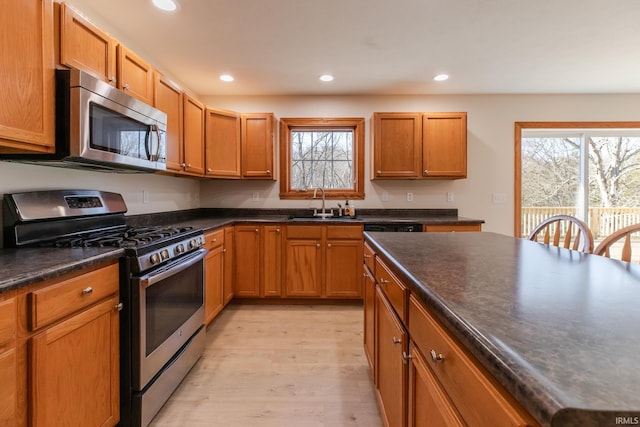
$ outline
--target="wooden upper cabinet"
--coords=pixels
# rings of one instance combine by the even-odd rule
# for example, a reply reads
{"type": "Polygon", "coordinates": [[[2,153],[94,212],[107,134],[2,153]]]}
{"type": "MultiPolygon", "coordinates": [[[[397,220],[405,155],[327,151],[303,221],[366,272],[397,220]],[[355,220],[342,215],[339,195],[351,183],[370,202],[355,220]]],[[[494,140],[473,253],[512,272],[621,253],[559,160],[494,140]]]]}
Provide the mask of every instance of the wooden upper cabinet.
{"type": "Polygon", "coordinates": [[[132,96],[150,105],[153,105],[154,69],[150,65],[137,55],[122,44],[118,44],[117,49],[117,66],[118,76],[117,87],[132,96]]]}
{"type": "Polygon", "coordinates": [[[60,24],[59,41],[59,63],[65,66],[86,71],[94,76],[115,86],[117,81],[116,74],[116,41],[108,34],[88,21],[72,8],[62,2],[59,6],[59,20],[60,24]]]}
{"type": "Polygon", "coordinates": [[[204,121],[205,105],[184,93],[183,98],[183,130],[184,152],[184,158],[183,169],[185,173],[196,175],[203,175],[204,171],[204,121]]]}
{"type": "Polygon", "coordinates": [[[241,178],[240,118],[239,114],[231,111],[212,109],[207,108],[205,114],[205,156],[206,176],[229,178],[241,178]]]}
{"type": "Polygon", "coordinates": [[[2,100],[0,111],[0,153],[38,152],[51,153],[55,147],[54,129],[55,93],[53,18],[53,7],[52,0],[22,0],[20,1],[3,1],[0,16],[0,27],[3,35],[0,41],[0,92],[2,100]]]}
{"type": "Polygon", "coordinates": [[[418,113],[373,113],[373,147],[374,155],[373,178],[397,178],[414,179],[421,176],[422,151],[422,115],[418,113]]]}
{"type": "Polygon", "coordinates": [[[467,172],[467,113],[430,113],[422,115],[423,143],[422,157],[423,169],[422,174],[426,177],[447,177],[466,178],[467,172]]]}
{"type": "Polygon", "coordinates": [[[159,73],[155,73],[154,106],[167,114],[166,147],[166,166],[168,170],[177,171],[181,171],[184,161],[183,126],[183,96],[180,87],[159,73]]]}
{"type": "Polygon", "coordinates": [[[275,163],[275,129],[276,121],[275,116],[271,113],[246,113],[241,115],[242,166],[242,178],[270,179],[275,179],[274,165],[275,163]]]}
{"type": "Polygon", "coordinates": [[[452,113],[373,113],[373,179],[413,179],[428,178],[453,179],[466,178],[467,160],[467,114],[462,111],[452,113]]]}

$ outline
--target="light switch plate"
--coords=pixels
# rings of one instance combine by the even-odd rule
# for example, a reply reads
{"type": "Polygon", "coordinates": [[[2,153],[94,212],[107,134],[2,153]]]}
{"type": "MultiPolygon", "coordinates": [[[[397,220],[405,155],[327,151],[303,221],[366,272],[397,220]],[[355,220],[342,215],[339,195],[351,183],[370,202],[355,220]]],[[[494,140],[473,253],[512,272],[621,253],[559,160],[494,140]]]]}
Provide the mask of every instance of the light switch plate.
{"type": "Polygon", "coordinates": [[[447,192],[447,202],[453,202],[454,200],[454,193],[452,192],[447,192]]]}
{"type": "Polygon", "coordinates": [[[389,193],[386,191],[385,190],[382,194],[382,201],[386,202],[387,201],[389,200],[389,193]]]}
{"type": "Polygon", "coordinates": [[[493,204],[505,204],[506,202],[507,197],[505,193],[493,193],[492,198],[493,204]]]}
{"type": "Polygon", "coordinates": [[[413,192],[407,192],[406,194],[407,200],[408,202],[412,202],[413,200],[413,192]]]}

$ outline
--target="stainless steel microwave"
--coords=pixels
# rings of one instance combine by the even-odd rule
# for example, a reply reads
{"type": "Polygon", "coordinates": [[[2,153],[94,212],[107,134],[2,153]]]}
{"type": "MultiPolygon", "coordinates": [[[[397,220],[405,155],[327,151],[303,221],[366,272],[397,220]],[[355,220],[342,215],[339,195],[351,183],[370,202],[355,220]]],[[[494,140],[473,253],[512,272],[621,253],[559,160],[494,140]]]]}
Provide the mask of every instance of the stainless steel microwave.
{"type": "Polygon", "coordinates": [[[56,137],[55,152],[51,154],[25,154],[1,155],[0,159],[29,163],[97,170],[132,172],[151,172],[166,169],[166,127],[167,117],[165,113],[149,105],[82,71],[76,70],[56,70],[56,137]]]}

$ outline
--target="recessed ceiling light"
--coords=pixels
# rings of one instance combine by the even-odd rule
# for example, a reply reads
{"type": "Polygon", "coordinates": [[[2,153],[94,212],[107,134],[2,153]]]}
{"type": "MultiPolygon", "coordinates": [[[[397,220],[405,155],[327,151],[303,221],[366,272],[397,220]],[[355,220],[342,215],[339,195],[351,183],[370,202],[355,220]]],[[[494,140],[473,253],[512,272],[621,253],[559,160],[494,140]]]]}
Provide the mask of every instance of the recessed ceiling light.
{"type": "Polygon", "coordinates": [[[326,74],[321,76],[320,75],[319,79],[324,82],[330,82],[334,80],[334,77],[332,75],[326,74]]]}
{"type": "Polygon", "coordinates": [[[438,81],[444,81],[448,79],[449,77],[449,75],[447,74],[439,74],[435,76],[434,75],[433,80],[438,81]]]}
{"type": "Polygon", "coordinates": [[[177,8],[177,2],[174,0],[152,0],[153,4],[158,8],[167,11],[175,11],[177,8]]]}
{"type": "Polygon", "coordinates": [[[221,75],[220,76],[220,80],[224,81],[225,82],[230,82],[234,81],[234,77],[228,74],[223,74],[221,75]]]}

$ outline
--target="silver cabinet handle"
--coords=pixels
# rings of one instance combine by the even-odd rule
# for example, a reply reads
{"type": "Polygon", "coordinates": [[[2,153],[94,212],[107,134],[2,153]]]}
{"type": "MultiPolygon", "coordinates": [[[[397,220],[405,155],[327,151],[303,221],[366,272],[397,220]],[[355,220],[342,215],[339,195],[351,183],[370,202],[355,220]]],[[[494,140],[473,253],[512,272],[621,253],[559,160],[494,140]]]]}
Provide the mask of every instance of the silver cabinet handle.
{"type": "Polygon", "coordinates": [[[186,168],[186,164],[184,163],[182,163],[181,166],[182,168],[186,168]]]}
{"type": "Polygon", "coordinates": [[[410,354],[403,351],[402,355],[403,361],[404,365],[405,364],[414,357],[410,355],[410,354]]]}
{"type": "Polygon", "coordinates": [[[425,169],[423,172],[426,176],[429,172],[428,171],[428,170],[425,169]]]}
{"type": "Polygon", "coordinates": [[[211,172],[214,170],[211,168],[207,168],[207,172],[211,172]]]}
{"type": "Polygon", "coordinates": [[[81,291],[83,295],[88,295],[92,294],[93,290],[93,288],[91,287],[87,287],[81,291]]]}
{"type": "Polygon", "coordinates": [[[320,248],[320,243],[317,243],[316,246],[318,248],[320,248]]]}
{"type": "Polygon", "coordinates": [[[377,173],[377,175],[381,175],[381,170],[378,170],[377,173]]]}
{"type": "Polygon", "coordinates": [[[369,275],[365,272],[364,274],[363,272],[363,277],[368,278],[369,278],[369,275]]]}
{"type": "Polygon", "coordinates": [[[128,90],[129,88],[129,84],[124,84],[123,87],[124,90],[128,90]]]}
{"type": "Polygon", "coordinates": [[[217,238],[213,238],[212,240],[212,244],[213,243],[217,242],[217,238]]]}
{"type": "Polygon", "coordinates": [[[372,256],[368,254],[364,254],[364,258],[371,258],[372,256]]]}
{"type": "Polygon", "coordinates": [[[255,228],[255,232],[258,233],[259,233],[259,228],[255,228]]]}
{"type": "Polygon", "coordinates": [[[276,233],[280,233],[281,232],[280,228],[278,228],[274,231],[276,231],[276,233]]]}
{"type": "Polygon", "coordinates": [[[112,83],[116,83],[117,80],[116,80],[115,76],[112,76],[108,77],[108,82],[112,83]]]}
{"type": "Polygon", "coordinates": [[[122,310],[124,306],[122,302],[119,303],[115,305],[115,309],[118,311],[122,311],[122,310]]]}
{"type": "Polygon", "coordinates": [[[227,251],[226,247],[225,249],[222,250],[223,253],[226,253],[227,251]]]}
{"type": "Polygon", "coordinates": [[[383,278],[380,278],[380,283],[384,284],[389,283],[390,283],[389,281],[383,278]]]}
{"type": "Polygon", "coordinates": [[[327,246],[329,248],[333,247],[332,246],[332,244],[328,243],[327,246]]]}
{"type": "Polygon", "coordinates": [[[271,171],[270,170],[266,170],[266,174],[269,175],[271,175],[271,171]]]}
{"type": "Polygon", "coordinates": [[[433,362],[436,363],[439,361],[444,361],[445,358],[444,355],[437,353],[436,352],[434,349],[430,350],[430,355],[433,362]]]}
{"type": "Polygon", "coordinates": [[[393,338],[392,336],[392,340],[393,344],[398,344],[402,343],[402,340],[394,336],[393,338]]]}

